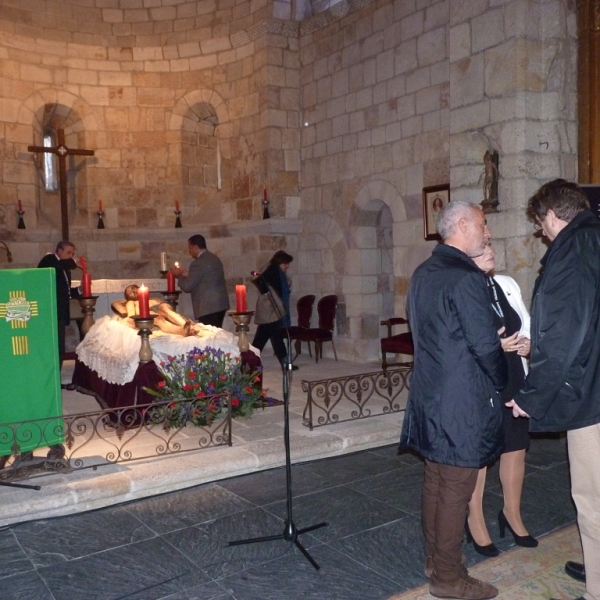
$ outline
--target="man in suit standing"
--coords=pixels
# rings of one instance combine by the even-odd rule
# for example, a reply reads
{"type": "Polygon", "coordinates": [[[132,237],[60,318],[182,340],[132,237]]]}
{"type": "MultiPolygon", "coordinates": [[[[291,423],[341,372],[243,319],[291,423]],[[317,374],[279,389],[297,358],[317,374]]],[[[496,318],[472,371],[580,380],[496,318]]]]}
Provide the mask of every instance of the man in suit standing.
{"type": "Polygon", "coordinates": [[[80,297],[80,292],[78,287],[71,287],[71,270],[77,268],[77,264],[73,258],[75,251],[75,245],[69,241],[63,240],[58,243],[54,253],[50,253],[44,256],[38,264],[38,268],[54,268],[56,273],[56,294],[57,308],[59,364],[61,368],[65,352],[65,335],[66,327],[70,321],[70,316],[69,303],[71,298],[76,298],[80,297]]]}
{"type": "Polygon", "coordinates": [[[230,305],[225,280],[223,264],[217,256],[207,250],[206,241],[203,235],[196,234],[188,239],[188,250],[193,259],[188,270],[180,267],[174,267],[170,270],[178,280],[179,287],[185,292],[191,293],[194,315],[196,320],[206,325],[211,325],[217,327],[222,327],[225,314],[230,305]]]}

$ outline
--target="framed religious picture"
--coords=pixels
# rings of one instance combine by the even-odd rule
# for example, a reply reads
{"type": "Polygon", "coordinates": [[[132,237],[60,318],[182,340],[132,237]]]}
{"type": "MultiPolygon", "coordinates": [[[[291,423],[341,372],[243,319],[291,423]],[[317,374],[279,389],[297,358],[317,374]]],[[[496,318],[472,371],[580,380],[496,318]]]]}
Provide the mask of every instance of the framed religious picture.
{"type": "Polygon", "coordinates": [[[424,234],[425,240],[437,240],[441,239],[436,229],[437,217],[442,208],[450,202],[450,187],[448,183],[443,185],[433,186],[423,188],[423,204],[424,234]]]}

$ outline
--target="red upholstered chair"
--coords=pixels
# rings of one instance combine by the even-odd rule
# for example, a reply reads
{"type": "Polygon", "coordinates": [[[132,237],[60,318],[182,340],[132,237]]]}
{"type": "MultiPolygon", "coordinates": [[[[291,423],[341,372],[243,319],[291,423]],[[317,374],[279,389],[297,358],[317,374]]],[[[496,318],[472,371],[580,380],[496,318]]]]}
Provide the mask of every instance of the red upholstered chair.
{"type": "Polygon", "coordinates": [[[295,357],[301,354],[301,344],[303,341],[308,343],[309,354],[312,357],[310,342],[307,336],[310,326],[315,298],[313,294],[300,297],[297,302],[298,324],[288,327],[287,331],[290,337],[290,340],[294,340],[295,344],[295,357]]]}
{"type": "Polygon", "coordinates": [[[412,361],[408,363],[404,362],[387,362],[386,354],[401,354],[414,356],[414,348],[412,334],[408,331],[392,335],[392,327],[396,325],[408,325],[408,321],[400,317],[396,317],[381,321],[381,326],[387,326],[388,336],[380,339],[382,356],[382,368],[385,372],[388,366],[394,366],[399,365],[412,364],[412,361]]]}
{"type": "Polygon", "coordinates": [[[322,346],[324,342],[331,342],[335,358],[337,362],[337,355],[333,339],[333,332],[337,307],[338,299],[337,295],[328,295],[321,298],[317,304],[317,310],[319,318],[319,324],[318,328],[310,328],[307,334],[308,342],[313,341],[315,344],[315,353],[316,363],[322,356],[322,346]]]}

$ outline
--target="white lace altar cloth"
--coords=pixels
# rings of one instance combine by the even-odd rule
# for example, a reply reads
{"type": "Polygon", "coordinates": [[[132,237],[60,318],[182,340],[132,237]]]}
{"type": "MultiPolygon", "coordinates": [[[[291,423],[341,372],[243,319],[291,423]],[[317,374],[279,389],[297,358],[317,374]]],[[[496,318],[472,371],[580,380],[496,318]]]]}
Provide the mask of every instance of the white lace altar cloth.
{"type": "MultiPolygon", "coordinates": [[[[122,323],[118,317],[103,316],[96,321],[76,350],[78,359],[91,369],[97,372],[100,377],[110,383],[122,385],[133,380],[139,364],[139,353],[141,345],[141,339],[136,330],[122,323]]],[[[167,361],[169,356],[176,356],[187,353],[196,347],[202,349],[208,347],[220,349],[234,356],[240,356],[237,336],[218,327],[196,324],[200,328],[196,336],[185,337],[154,330],[149,339],[153,354],[153,359],[157,365],[162,361],[167,361]]],[[[259,357],[261,352],[250,345],[251,350],[259,357]]]]}

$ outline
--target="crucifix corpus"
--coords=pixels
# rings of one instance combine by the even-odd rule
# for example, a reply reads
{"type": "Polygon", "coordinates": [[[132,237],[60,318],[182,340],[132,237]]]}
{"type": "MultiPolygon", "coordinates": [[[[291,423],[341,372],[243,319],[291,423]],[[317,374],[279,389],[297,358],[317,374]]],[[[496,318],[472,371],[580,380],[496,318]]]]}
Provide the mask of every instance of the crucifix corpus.
{"type": "Polygon", "coordinates": [[[28,146],[28,151],[39,153],[51,153],[57,155],[59,166],[59,174],[60,192],[61,214],[62,240],[69,240],[68,203],[67,188],[67,176],[66,157],[70,155],[93,156],[95,151],[82,149],[70,149],[65,144],[65,137],[63,129],[57,129],[58,145],[50,147],[42,146],[28,146]]]}

